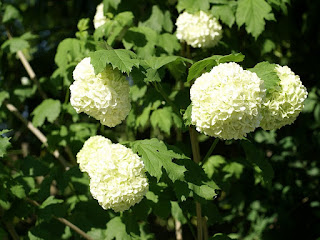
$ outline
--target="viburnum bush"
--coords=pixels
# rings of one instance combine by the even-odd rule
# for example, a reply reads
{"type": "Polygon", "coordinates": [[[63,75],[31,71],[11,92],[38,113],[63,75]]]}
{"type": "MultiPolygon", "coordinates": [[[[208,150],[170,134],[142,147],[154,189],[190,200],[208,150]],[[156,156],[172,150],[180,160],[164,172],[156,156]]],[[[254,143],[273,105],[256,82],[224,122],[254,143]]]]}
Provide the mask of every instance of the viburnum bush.
{"type": "Polygon", "coordinates": [[[47,20],[28,33],[30,21],[28,10],[38,6],[18,1],[4,1],[1,5],[2,32],[4,41],[1,46],[2,67],[0,73],[1,128],[0,165],[0,239],[7,239],[171,239],[223,240],[228,239],[261,239],[265,231],[278,230],[282,225],[280,213],[264,206],[260,196],[251,192],[267,192],[276,199],[279,190],[283,195],[287,191],[280,179],[281,172],[274,173],[271,161],[284,161],[287,155],[278,149],[285,149],[288,133],[276,144],[277,130],[295,126],[295,121],[304,108],[308,94],[303,78],[299,77],[284,56],[287,45],[270,33],[275,21],[286,17],[290,0],[273,1],[265,0],[192,0],[144,1],[105,0],[101,2],[88,2],[81,14],[76,14],[68,27],[64,25],[64,17],[51,8],[49,2],[47,20]],[[46,51],[47,66],[36,55],[46,51]],[[55,35],[58,27],[66,31],[55,35]],[[24,69],[16,72],[17,65],[24,69]]]}

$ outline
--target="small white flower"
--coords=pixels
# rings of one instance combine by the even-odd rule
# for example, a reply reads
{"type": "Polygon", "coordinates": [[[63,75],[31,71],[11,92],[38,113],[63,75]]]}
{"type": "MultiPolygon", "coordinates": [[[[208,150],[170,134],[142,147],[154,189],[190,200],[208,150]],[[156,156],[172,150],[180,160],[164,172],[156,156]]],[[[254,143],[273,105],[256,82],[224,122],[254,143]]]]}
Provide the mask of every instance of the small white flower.
{"type": "Polygon", "coordinates": [[[95,75],[93,67],[90,62],[90,58],[84,58],[76,67],[73,73],[74,82],[70,87],[71,94],[70,103],[78,113],[83,112],[93,117],[101,122],[101,124],[111,127],[113,127],[121,123],[127,116],[131,108],[129,93],[130,90],[128,81],[126,79],[120,71],[109,66],[106,67],[103,72],[95,75]]]}
{"type": "Polygon", "coordinates": [[[222,27],[219,23],[217,19],[211,15],[206,13],[202,11],[200,11],[194,14],[190,14],[186,12],[180,14],[176,22],[177,30],[176,36],[179,40],[184,41],[189,45],[195,48],[207,47],[211,47],[215,46],[222,37],[222,27]]]}
{"type": "Polygon", "coordinates": [[[260,124],[261,116],[260,111],[262,102],[265,96],[265,91],[263,85],[263,81],[254,73],[243,69],[236,63],[224,63],[212,68],[210,72],[202,74],[199,78],[196,79],[190,91],[192,106],[192,111],[191,115],[192,121],[198,131],[210,136],[217,137],[223,139],[240,139],[246,136],[246,134],[255,130],[260,124]]]}
{"type": "Polygon", "coordinates": [[[104,7],[103,3],[102,3],[98,5],[96,9],[96,14],[95,14],[93,22],[94,24],[95,29],[96,29],[101,26],[105,24],[107,20],[107,18],[105,17],[103,9],[104,7]]]}
{"type": "Polygon", "coordinates": [[[146,176],[143,162],[138,155],[132,152],[132,150],[120,144],[114,144],[108,139],[101,136],[95,136],[88,139],[77,155],[77,161],[79,164],[82,171],[87,172],[90,178],[90,190],[93,197],[98,200],[99,204],[105,209],[112,209],[117,212],[126,210],[143,199],[149,188],[148,180],[146,176]]]}
{"type": "Polygon", "coordinates": [[[277,73],[280,79],[280,85],[271,92],[267,94],[262,110],[262,114],[261,127],[266,130],[278,129],[285,125],[293,123],[303,108],[303,104],[308,95],[306,88],[302,84],[299,77],[292,72],[290,68],[286,66],[282,66],[278,65],[276,68],[277,73]]]}

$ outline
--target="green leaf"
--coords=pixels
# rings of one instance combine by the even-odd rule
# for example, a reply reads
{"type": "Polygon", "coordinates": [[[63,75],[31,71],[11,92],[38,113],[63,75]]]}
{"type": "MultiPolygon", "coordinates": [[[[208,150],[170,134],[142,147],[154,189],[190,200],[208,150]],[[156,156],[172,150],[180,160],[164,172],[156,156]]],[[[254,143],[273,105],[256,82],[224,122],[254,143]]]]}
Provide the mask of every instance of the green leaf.
{"type": "Polygon", "coordinates": [[[0,131],[0,157],[3,157],[6,153],[7,149],[11,146],[11,144],[9,140],[11,139],[11,137],[7,138],[9,137],[3,137],[2,135],[8,132],[10,132],[10,130],[4,130],[0,131]]]}
{"type": "Polygon", "coordinates": [[[271,186],[273,175],[274,177],[274,172],[272,167],[268,161],[266,160],[264,152],[255,145],[252,143],[248,141],[241,141],[241,145],[243,148],[246,156],[246,160],[254,167],[258,167],[258,168],[261,172],[262,177],[267,186],[271,186]]]}
{"type": "Polygon", "coordinates": [[[131,143],[132,149],[133,151],[138,153],[142,158],[144,162],[146,170],[148,171],[150,175],[156,177],[159,182],[162,175],[162,167],[165,169],[169,177],[173,182],[179,179],[183,180],[184,176],[184,172],[187,170],[184,166],[180,166],[171,161],[174,159],[187,159],[187,157],[181,154],[179,154],[171,150],[168,150],[166,145],[162,142],[154,138],[149,140],[141,140],[131,143]]]}
{"type": "Polygon", "coordinates": [[[148,27],[145,27],[141,26],[139,27],[133,27],[128,30],[125,35],[122,41],[126,49],[131,49],[131,48],[136,52],[139,57],[143,58],[147,58],[153,56],[155,52],[155,47],[158,42],[158,36],[157,32],[152,29],[148,27]]]}
{"type": "Polygon", "coordinates": [[[185,58],[177,56],[165,56],[161,57],[151,57],[146,60],[140,63],[143,65],[149,67],[153,69],[158,69],[170,63],[178,60],[181,61],[192,63],[192,60],[185,58]]]}
{"type": "Polygon", "coordinates": [[[168,54],[172,54],[175,52],[180,50],[181,46],[178,40],[175,35],[170,34],[168,33],[164,33],[159,36],[157,46],[158,46],[164,49],[168,54]]]}
{"type": "Polygon", "coordinates": [[[57,199],[53,196],[49,196],[41,205],[39,208],[39,217],[44,219],[47,220],[51,219],[52,216],[56,216],[59,217],[64,215],[66,211],[66,209],[64,205],[61,203],[65,202],[61,199],[57,199]]]}
{"type": "Polygon", "coordinates": [[[153,82],[161,82],[161,78],[159,72],[157,70],[150,68],[148,68],[144,73],[145,75],[144,82],[148,83],[153,82]]]}
{"type": "Polygon", "coordinates": [[[205,70],[206,72],[211,70],[212,68],[213,67],[219,65],[220,63],[233,62],[242,62],[244,59],[244,55],[240,53],[235,53],[237,54],[230,54],[225,56],[217,55],[213,55],[212,57],[206,58],[202,60],[195,63],[190,67],[187,79],[188,82],[195,78],[199,77],[203,72],[205,70]]]}
{"type": "Polygon", "coordinates": [[[39,176],[44,176],[49,172],[49,168],[44,164],[44,162],[34,158],[30,156],[27,156],[21,163],[21,170],[25,176],[34,176],[32,177],[39,176]]]}
{"type": "Polygon", "coordinates": [[[178,202],[174,201],[171,201],[171,211],[172,215],[174,218],[175,219],[179,221],[183,224],[187,223],[187,220],[184,215],[182,210],[179,205],[178,202]]]}
{"type": "Polygon", "coordinates": [[[121,2],[121,0],[103,0],[104,7],[104,11],[105,13],[111,10],[109,8],[111,7],[116,10],[117,10],[118,6],[121,2]]]}
{"type": "Polygon", "coordinates": [[[154,128],[159,127],[160,129],[161,130],[169,135],[170,134],[170,130],[173,123],[172,114],[172,109],[169,107],[163,107],[165,108],[158,109],[152,112],[150,119],[151,124],[153,127],[154,128]]]}
{"type": "Polygon", "coordinates": [[[208,0],[200,0],[202,1],[196,0],[178,0],[177,9],[179,13],[185,9],[189,12],[195,12],[200,10],[204,10],[204,11],[208,10],[210,5],[208,0]]]}
{"type": "Polygon", "coordinates": [[[203,169],[193,161],[176,160],[178,164],[184,166],[187,170],[184,174],[184,181],[179,180],[174,183],[174,188],[177,195],[178,199],[183,200],[192,195],[200,200],[201,199],[212,200],[215,195],[216,195],[215,190],[220,189],[214,182],[209,179],[203,169]]]}
{"type": "Polygon", "coordinates": [[[193,104],[190,104],[185,111],[183,115],[183,119],[185,124],[185,126],[190,126],[192,125],[191,121],[192,105],[193,104]]]}
{"type": "Polygon", "coordinates": [[[163,29],[168,32],[171,33],[173,29],[173,23],[172,23],[170,11],[166,10],[164,16],[163,29]]]}
{"type": "Polygon", "coordinates": [[[126,29],[132,25],[134,17],[132,13],[133,12],[122,12],[115,16],[116,17],[112,20],[107,21],[102,27],[101,25],[102,31],[102,36],[106,36],[107,38],[107,44],[111,46],[112,46],[114,42],[118,37],[122,35],[122,33],[127,30],[126,29]]]}
{"type": "Polygon", "coordinates": [[[11,5],[7,5],[5,9],[5,11],[2,18],[2,22],[5,23],[15,19],[20,18],[20,14],[18,10],[13,6],[11,5]]]}
{"type": "Polygon", "coordinates": [[[160,8],[156,5],[155,4],[152,8],[152,12],[150,18],[144,22],[139,24],[139,26],[149,27],[150,28],[154,30],[159,33],[161,32],[163,23],[164,23],[164,15],[160,8]]]}
{"type": "Polygon", "coordinates": [[[131,71],[133,66],[138,67],[139,65],[139,61],[137,58],[136,54],[131,51],[123,49],[116,49],[112,50],[101,50],[88,54],[91,58],[91,63],[95,69],[95,73],[97,74],[103,71],[105,68],[107,64],[111,64],[114,68],[118,68],[121,72],[125,72],[129,75],[131,71]]]}
{"type": "Polygon", "coordinates": [[[32,113],[34,116],[32,120],[32,122],[35,127],[42,126],[44,123],[45,119],[52,123],[57,119],[60,113],[61,108],[61,104],[59,100],[49,99],[45,99],[41,104],[36,107],[32,113]]]}
{"type": "Polygon", "coordinates": [[[248,70],[257,74],[259,78],[263,80],[264,82],[264,86],[266,89],[267,93],[272,91],[275,87],[279,85],[280,81],[280,80],[275,69],[276,65],[277,64],[271,64],[268,62],[261,62],[254,66],[256,67],[249,69],[248,70]]]}
{"type": "Polygon", "coordinates": [[[26,194],[24,189],[22,185],[15,185],[11,187],[10,190],[12,194],[21,199],[27,196],[26,195],[26,194]]]}
{"type": "Polygon", "coordinates": [[[67,38],[62,41],[59,45],[57,49],[57,52],[54,59],[57,66],[62,68],[66,68],[69,63],[75,62],[79,62],[84,57],[82,53],[81,52],[81,41],[77,39],[67,38]]]}
{"type": "Polygon", "coordinates": [[[212,15],[218,18],[224,23],[230,27],[234,24],[235,20],[235,13],[234,8],[232,4],[227,4],[229,5],[216,5],[211,8],[211,11],[212,15]]]}
{"type": "Polygon", "coordinates": [[[4,42],[1,46],[1,48],[7,51],[10,51],[11,53],[15,53],[26,48],[30,47],[29,43],[25,40],[20,38],[13,38],[4,42]]]}
{"type": "Polygon", "coordinates": [[[50,205],[62,203],[64,201],[60,199],[57,199],[53,196],[51,196],[49,197],[41,204],[40,209],[44,209],[46,207],[50,205]]]}
{"type": "Polygon", "coordinates": [[[0,106],[1,106],[4,100],[9,98],[9,93],[5,91],[0,91],[0,106]]]}
{"type": "Polygon", "coordinates": [[[89,24],[90,20],[89,18],[83,18],[81,19],[80,19],[77,25],[78,30],[81,32],[81,31],[85,31],[89,28],[89,24]]]}
{"type": "Polygon", "coordinates": [[[272,9],[270,5],[264,0],[239,0],[238,2],[238,6],[236,14],[236,21],[239,27],[241,27],[244,23],[246,26],[246,31],[256,38],[262,33],[265,28],[265,20],[270,20],[274,19],[274,17],[272,13],[271,14],[272,9]]]}
{"type": "Polygon", "coordinates": [[[131,240],[131,237],[127,234],[126,229],[126,225],[122,222],[120,217],[114,217],[114,218],[110,220],[107,224],[106,231],[106,235],[108,240],[116,239],[117,240],[131,240]]]}

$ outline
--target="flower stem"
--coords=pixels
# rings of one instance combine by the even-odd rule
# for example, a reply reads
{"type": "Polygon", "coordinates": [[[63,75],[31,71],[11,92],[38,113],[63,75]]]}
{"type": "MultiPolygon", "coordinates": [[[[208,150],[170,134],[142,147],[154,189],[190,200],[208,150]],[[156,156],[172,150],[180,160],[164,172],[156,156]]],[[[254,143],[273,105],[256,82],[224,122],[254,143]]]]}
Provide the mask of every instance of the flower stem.
{"type": "MultiPolygon", "coordinates": [[[[193,157],[194,162],[198,164],[200,163],[200,153],[199,144],[197,136],[197,133],[195,129],[191,127],[189,127],[190,140],[191,142],[193,157]]],[[[195,203],[196,205],[197,223],[197,240],[202,240],[203,238],[203,227],[202,214],[201,205],[200,203],[196,201],[195,203]]]]}
{"type": "Polygon", "coordinates": [[[175,113],[181,118],[182,118],[181,114],[178,107],[174,104],[165,92],[162,87],[159,83],[153,83],[153,85],[154,85],[156,89],[161,95],[165,100],[172,108],[175,113]]]}
{"type": "Polygon", "coordinates": [[[219,141],[219,140],[217,137],[212,144],[206,155],[202,161],[201,164],[202,167],[211,155],[216,146],[219,141]]]}

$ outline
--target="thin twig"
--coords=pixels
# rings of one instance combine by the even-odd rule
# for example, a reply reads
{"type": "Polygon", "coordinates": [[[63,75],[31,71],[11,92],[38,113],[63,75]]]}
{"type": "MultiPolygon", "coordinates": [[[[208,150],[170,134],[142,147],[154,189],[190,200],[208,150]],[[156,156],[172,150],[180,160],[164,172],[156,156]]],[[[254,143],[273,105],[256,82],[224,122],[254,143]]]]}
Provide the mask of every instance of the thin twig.
{"type": "Polygon", "coordinates": [[[153,86],[154,85],[156,89],[161,95],[165,100],[172,108],[174,112],[178,115],[178,117],[182,118],[181,114],[178,107],[175,104],[168,96],[163,89],[161,85],[155,82],[153,82],[153,86]]]}
{"type": "MultiPolygon", "coordinates": [[[[37,128],[30,122],[25,119],[20,113],[15,106],[10,103],[6,100],[5,99],[4,103],[8,110],[16,116],[19,120],[23,122],[32,133],[44,144],[44,146],[48,147],[47,139],[45,135],[37,128]]],[[[70,164],[61,156],[58,150],[56,150],[52,153],[55,158],[59,160],[66,170],[70,168],[70,164]]]]}
{"type": "MultiPolygon", "coordinates": [[[[17,53],[20,60],[28,74],[31,80],[35,83],[40,94],[43,99],[47,99],[47,95],[45,93],[42,89],[40,84],[33,69],[29,63],[25,56],[21,50],[17,51],[17,53]]],[[[8,39],[12,39],[13,38],[8,28],[6,28],[6,33],[8,37],[8,39]]]]}
{"type": "Polygon", "coordinates": [[[12,223],[10,222],[4,222],[4,223],[6,227],[6,228],[10,234],[10,236],[11,236],[13,240],[19,240],[20,238],[15,229],[12,223]]]}
{"type": "Polygon", "coordinates": [[[176,219],[175,220],[175,228],[176,240],[183,240],[182,231],[182,225],[180,221],[176,219]]]}
{"type": "MultiPolygon", "coordinates": [[[[43,91],[39,82],[34,71],[29,62],[26,58],[22,51],[18,51],[17,54],[24,67],[28,74],[31,80],[35,83],[40,94],[43,99],[47,99],[48,98],[45,92],[43,91]]],[[[69,157],[72,163],[74,164],[77,162],[76,161],[69,146],[67,146],[66,145],[65,150],[69,157]]],[[[56,158],[60,158],[60,154],[57,149],[53,152],[53,154],[56,158]]],[[[6,28],[6,33],[9,39],[12,39],[12,36],[8,28],[6,28]]],[[[67,97],[70,93],[68,88],[67,94],[65,100],[65,104],[67,100],[67,97]]],[[[41,139],[39,140],[44,143],[41,139]]]]}
{"type": "MultiPolygon", "coordinates": [[[[194,128],[190,127],[189,126],[189,131],[192,149],[193,157],[194,162],[198,164],[200,163],[200,155],[199,144],[197,136],[197,133],[194,128]]],[[[202,215],[201,204],[197,201],[196,200],[196,205],[197,223],[197,240],[202,240],[203,238],[203,228],[202,215]]]]}
{"type": "MultiPolygon", "coordinates": [[[[82,230],[78,227],[69,221],[64,218],[53,216],[53,218],[57,219],[59,221],[72,229],[76,232],[83,237],[88,240],[94,240],[82,230]]],[[[32,199],[28,198],[25,199],[30,203],[35,206],[40,207],[40,204],[36,201],[32,199]]]]}
{"type": "Polygon", "coordinates": [[[73,224],[69,221],[64,218],[58,217],[53,217],[59,221],[72,229],[80,235],[86,239],[90,240],[94,240],[92,238],[79,228],[75,225],[73,224]]]}

